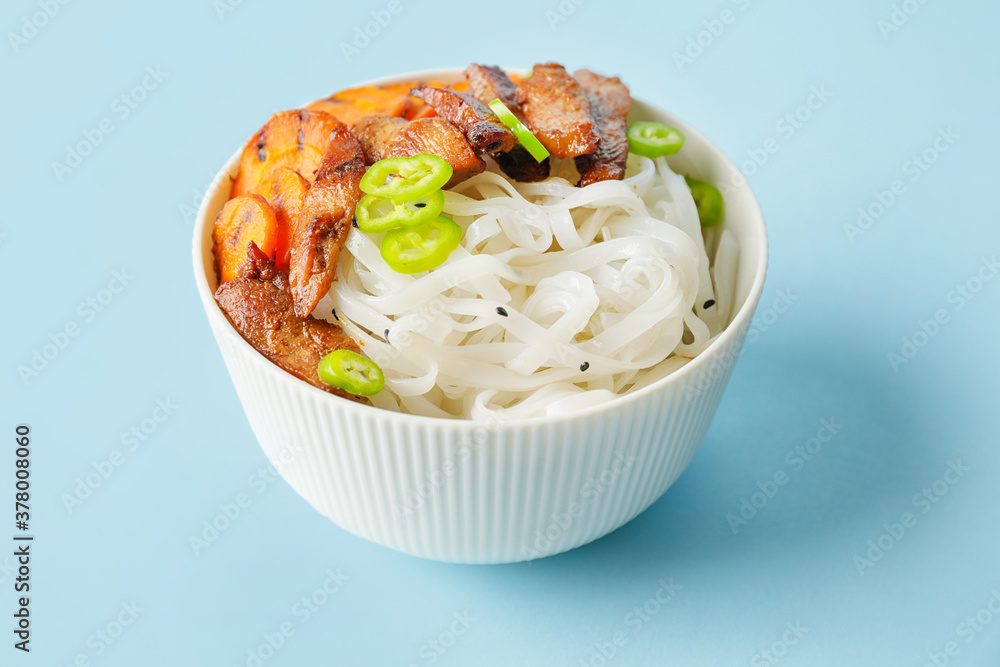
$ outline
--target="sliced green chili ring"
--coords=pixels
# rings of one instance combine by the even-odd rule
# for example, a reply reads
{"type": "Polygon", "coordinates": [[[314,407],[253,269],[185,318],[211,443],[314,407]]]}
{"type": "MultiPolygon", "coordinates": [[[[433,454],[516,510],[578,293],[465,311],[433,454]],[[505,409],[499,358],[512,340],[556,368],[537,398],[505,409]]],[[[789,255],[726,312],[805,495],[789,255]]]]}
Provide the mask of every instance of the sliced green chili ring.
{"type": "Polygon", "coordinates": [[[374,195],[364,195],[357,205],[355,217],[361,230],[368,233],[380,233],[399,227],[412,227],[432,220],[440,214],[444,205],[444,193],[439,189],[430,194],[404,203],[395,203],[391,200],[374,195]]]}
{"type": "Polygon", "coordinates": [[[541,162],[550,156],[549,152],[526,126],[518,120],[516,116],[497,98],[488,104],[502,123],[509,128],[521,144],[537,162],[541,162]]]}
{"type": "Polygon", "coordinates": [[[414,227],[403,227],[388,231],[383,238],[380,248],[380,255],[392,269],[400,273],[410,274],[430,270],[442,264],[458,246],[463,232],[462,228],[450,218],[440,215],[433,220],[414,227]]]}
{"type": "Polygon", "coordinates": [[[396,203],[405,203],[426,196],[443,187],[452,177],[453,169],[449,163],[439,156],[427,153],[422,153],[409,157],[394,157],[380,160],[369,167],[360,182],[360,189],[365,193],[389,199],[396,203]]]}
{"type": "Polygon", "coordinates": [[[637,155],[653,158],[675,154],[680,150],[685,141],[684,135],[676,128],[658,122],[640,121],[629,125],[627,129],[627,135],[629,151],[637,155]]]}
{"type": "Polygon", "coordinates": [[[688,177],[684,177],[690,189],[696,205],[701,227],[711,227],[720,223],[724,216],[725,209],[723,196],[720,191],[711,184],[688,177]]]}
{"type": "Polygon", "coordinates": [[[347,349],[338,349],[328,354],[322,358],[318,366],[317,371],[321,379],[329,385],[342,389],[349,394],[369,396],[379,393],[384,386],[385,380],[383,372],[375,362],[357,353],[347,349]]]}

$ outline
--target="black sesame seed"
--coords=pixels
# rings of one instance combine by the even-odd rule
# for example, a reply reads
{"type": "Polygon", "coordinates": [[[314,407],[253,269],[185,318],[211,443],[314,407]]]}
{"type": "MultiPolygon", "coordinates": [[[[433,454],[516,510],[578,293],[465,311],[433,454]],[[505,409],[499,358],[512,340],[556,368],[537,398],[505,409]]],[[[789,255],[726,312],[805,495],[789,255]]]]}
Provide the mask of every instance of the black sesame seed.
{"type": "Polygon", "coordinates": [[[716,301],[712,299],[708,299],[704,304],[703,308],[707,309],[715,305],[716,301]]]}
{"type": "Polygon", "coordinates": [[[580,365],[580,370],[582,371],[586,371],[589,367],[590,366],[589,362],[585,362],[580,365]]]}
{"type": "Polygon", "coordinates": [[[339,321],[339,317],[338,317],[336,309],[333,309],[332,312],[334,318],[338,321],[339,321]]]}
{"type": "Polygon", "coordinates": [[[414,207],[417,208],[422,208],[426,207],[426,203],[420,202],[416,202],[418,203],[414,203],[414,207]]]}
{"type": "Polygon", "coordinates": [[[352,225],[353,227],[358,228],[359,226],[357,221],[356,218],[352,218],[352,225]]]}
{"type": "Polygon", "coordinates": [[[390,331],[389,329],[385,329],[384,333],[384,337],[387,342],[388,342],[389,335],[390,331]]]}
{"type": "Polygon", "coordinates": [[[502,316],[507,317],[508,315],[507,311],[502,307],[497,307],[496,310],[497,313],[502,316]]]}

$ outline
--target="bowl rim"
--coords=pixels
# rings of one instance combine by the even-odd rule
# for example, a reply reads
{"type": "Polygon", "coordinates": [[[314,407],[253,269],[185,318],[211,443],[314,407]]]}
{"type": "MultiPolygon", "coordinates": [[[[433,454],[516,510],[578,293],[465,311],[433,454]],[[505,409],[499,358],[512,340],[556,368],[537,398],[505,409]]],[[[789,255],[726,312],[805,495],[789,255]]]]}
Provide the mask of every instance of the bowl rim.
{"type": "MultiPolygon", "coordinates": [[[[634,402],[678,384],[704,366],[710,364],[733,344],[749,324],[763,290],[769,257],[766,224],[756,196],[746,179],[741,179],[741,187],[746,189],[750,232],[759,239],[758,254],[752,258],[746,256],[746,249],[741,247],[740,260],[754,259],[756,264],[750,289],[739,310],[715,340],[684,366],[643,388],[591,407],[559,414],[522,418],[506,418],[492,423],[497,428],[510,428],[542,424],[550,425],[598,415],[606,411],[624,408],[634,402]]],[[[415,425],[422,424],[457,429],[482,427],[484,422],[471,419],[435,417],[394,411],[347,400],[324,391],[292,375],[269,360],[242,337],[216,303],[205,270],[205,229],[208,224],[208,208],[222,186],[230,186],[232,173],[243,150],[242,143],[214,177],[200,204],[193,231],[193,259],[196,288],[211,324],[220,325],[230,336],[231,342],[273,374],[277,374],[321,400],[335,401],[330,406],[344,410],[364,410],[358,416],[373,415],[380,419],[397,420],[415,425]]],[[[662,107],[633,96],[632,100],[671,118],[672,123],[688,138],[697,138],[714,162],[734,173],[740,173],[738,167],[725,153],[693,126],[662,107]]],[[[352,85],[352,87],[385,85],[410,80],[452,80],[460,77],[465,67],[419,70],[378,77],[352,85]]],[[[503,68],[508,72],[524,76],[528,70],[521,68],[503,68]]],[[[733,355],[737,358],[743,345],[739,345],[733,355]]],[[[213,331],[219,331],[218,326],[212,326],[213,331]]]]}

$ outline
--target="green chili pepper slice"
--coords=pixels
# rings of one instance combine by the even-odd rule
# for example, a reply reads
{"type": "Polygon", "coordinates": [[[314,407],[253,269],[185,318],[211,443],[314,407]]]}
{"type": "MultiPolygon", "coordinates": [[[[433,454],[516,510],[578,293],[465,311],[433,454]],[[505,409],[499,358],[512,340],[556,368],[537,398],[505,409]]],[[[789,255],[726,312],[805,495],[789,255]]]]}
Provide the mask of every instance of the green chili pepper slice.
{"type": "Polygon", "coordinates": [[[361,198],[356,208],[355,216],[360,230],[371,234],[383,232],[399,227],[412,227],[435,219],[442,211],[445,199],[443,191],[437,190],[430,194],[404,203],[395,203],[391,200],[373,195],[366,195],[361,198]]]}
{"type": "Polygon", "coordinates": [[[342,389],[350,394],[370,396],[379,393],[384,386],[385,380],[383,372],[375,362],[357,353],[347,349],[338,349],[328,354],[322,358],[318,366],[317,371],[321,379],[328,384],[342,389]]]}
{"type": "Polygon", "coordinates": [[[675,154],[680,150],[685,141],[684,135],[676,128],[658,122],[640,121],[629,125],[627,129],[627,135],[629,151],[637,155],[653,158],[675,154]]]}
{"type": "Polygon", "coordinates": [[[400,273],[410,274],[430,270],[442,264],[458,246],[463,232],[462,228],[449,217],[439,216],[433,220],[414,227],[402,227],[388,231],[383,238],[380,248],[380,255],[392,269],[400,273]]]}
{"type": "Polygon", "coordinates": [[[711,227],[720,223],[723,219],[725,210],[723,197],[720,191],[711,184],[688,177],[684,177],[690,189],[696,205],[701,227],[711,227]]]}
{"type": "Polygon", "coordinates": [[[488,104],[500,121],[509,128],[521,144],[537,162],[541,162],[550,156],[549,152],[526,126],[518,120],[516,116],[499,99],[495,99],[488,104]]]}
{"type": "Polygon", "coordinates": [[[369,167],[360,182],[360,189],[365,193],[389,199],[396,203],[402,203],[416,200],[442,188],[452,177],[453,169],[449,163],[439,156],[427,153],[422,153],[409,157],[394,157],[380,160],[369,167]]]}

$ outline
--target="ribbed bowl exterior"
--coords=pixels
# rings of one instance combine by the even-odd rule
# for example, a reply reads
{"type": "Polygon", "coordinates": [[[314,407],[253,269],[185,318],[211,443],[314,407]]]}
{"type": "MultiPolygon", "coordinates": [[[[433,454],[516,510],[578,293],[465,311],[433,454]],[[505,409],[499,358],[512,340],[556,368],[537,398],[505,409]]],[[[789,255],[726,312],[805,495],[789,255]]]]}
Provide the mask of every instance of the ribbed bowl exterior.
{"type": "MultiPolygon", "coordinates": [[[[215,304],[210,245],[211,222],[225,199],[235,158],[221,171],[216,186],[207,193],[195,232],[195,273],[201,298],[213,332],[254,433],[266,455],[287,482],[317,510],[348,531],[401,552],[441,561],[468,563],[507,563],[552,555],[588,543],[622,526],[658,499],[686,468],[707,432],[740,350],[762,287],[767,246],[759,209],[747,187],[726,200],[731,215],[754,218],[745,224],[759,226],[759,240],[744,233],[742,261],[750,262],[747,294],[732,324],[707,350],[681,370],[642,391],[570,417],[556,417],[487,424],[404,415],[343,400],[315,388],[282,371],[246,343],[215,304]],[[732,213],[745,199],[744,212],[732,213]]],[[[719,172],[730,163],[714,147],[697,161],[702,171],[719,172]]],[[[684,129],[690,142],[712,146],[691,128],[659,111],[684,129]]],[[[383,79],[442,78],[440,71],[383,79]]]]}
{"type": "Polygon", "coordinates": [[[683,379],[620,406],[549,423],[539,420],[483,427],[470,422],[422,419],[415,422],[386,419],[384,411],[333,398],[280,371],[260,355],[247,353],[237,332],[213,323],[213,330],[253,431],[268,457],[289,484],[323,514],[348,531],[397,550],[435,560],[469,563],[504,563],[551,555],[591,542],[628,522],[660,497],[688,465],[708,429],[732,369],[743,335],[720,351],[720,363],[704,365],[683,379]]]}

